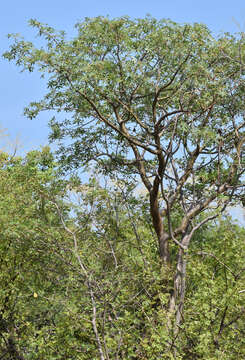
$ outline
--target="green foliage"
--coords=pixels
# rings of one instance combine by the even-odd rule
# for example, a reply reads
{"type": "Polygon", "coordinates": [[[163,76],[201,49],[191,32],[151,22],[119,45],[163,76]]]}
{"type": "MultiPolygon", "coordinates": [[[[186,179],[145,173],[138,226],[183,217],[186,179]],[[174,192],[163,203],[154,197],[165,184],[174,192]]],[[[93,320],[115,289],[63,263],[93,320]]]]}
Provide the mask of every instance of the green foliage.
{"type": "MultiPolygon", "coordinates": [[[[25,159],[11,157],[1,152],[0,181],[1,185],[0,200],[0,222],[1,226],[0,265],[1,269],[0,274],[1,291],[0,296],[0,317],[2,328],[0,347],[3,355],[7,346],[6,359],[11,359],[11,343],[14,352],[25,352],[28,347],[27,358],[33,359],[39,358],[36,354],[39,341],[45,343],[44,339],[39,338],[39,334],[45,333],[44,329],[50,327],[57,315],[55,311],[51,309],[56,307],[50,304],[56,292],[55,288],[59,280],[52,275],[55,273],[64,278],[63,263],[57,258],[52,258],[52,253],[63,237],[59,227],[60,222],[54,211],[54,207],[48,199],[49,196],[61,196],[60,184],[57,180],[57,174],[54,169],[55,165],[51,154],[48,148],[44,148],[42,152],[36,151],[29,152],[25,159]]],[[[45,334],[46,340],[50,335],[45,334]]],[[[67,210],[65,208],[64,217],[67,210]]]]}
{"type": "Polygon", "coordinates": [[[229,219],[220,222],[219,226],[213,226],[203,232],[201,237],[197,237],[190,254],[188,281],[188,291],[185,316],[185,320],[182,326],[183,330],[181,333],[182,346],[185,350],[186,354],[183,359],[193,359],[197,358],[206,359],[234,359],[243,358],[245,353],[244,334],[244,296],[241,291],[244,287],[244,270],[243,261],[245,248],[244,245],[244,239],[245,233],[244,229],[232,224],[229,219]],[[200,240],[201,242],[201,252],[200,249],[200,240]]]}
{"type": "Polygon", "coordinates": [[[225,218],[214,226],[207,226],[195,235],[188,257],[188,284],[184,320],[177,340],[169,327],[168,312],[169,293],[173,286],[171,270],[166,271],[159,262],[151,226],[147,219],[145,198],[136,197],[131,190],[125,198],[117,186],[113,186],[114,190],[101,187],[94,178],[86,185],[71,181],[62,182],[55,172],[55,165],[49,152],[45,148],[42,152],[34,151],[28,153],[25,159],[11,158],[6,154],[1,154],[1,245],[0,249],[1,279],[0,305],[1,315],[1,353],[6,352],[6,359],[15,359],[6,345],[10,338],[14,341],[15,351],[25,359],[99,359],[98,347],[92,323],[93,309],[87,279],[77,261],[77,252],[88,273],[95,300],[97,329],[104,351],[109,358],[130,359],[232,359],[243,358],[245,354],[243,293],[239,292],[244,289],[244,268],[243,264],[245,231],[225,218]],[[72,231],[76,229],[78,247],[75,251],[72,235],[62,227],[61,217],[72,231]],[[69,217],[68,196],[64,188],[69,189],[69,198],[76,198],[76,203],[69,203],[74,209],[69,217]],[[56,212],[55,202],[63,216],[56,212]],[[43,160],[46,166],[43,170],[43,160]]]}

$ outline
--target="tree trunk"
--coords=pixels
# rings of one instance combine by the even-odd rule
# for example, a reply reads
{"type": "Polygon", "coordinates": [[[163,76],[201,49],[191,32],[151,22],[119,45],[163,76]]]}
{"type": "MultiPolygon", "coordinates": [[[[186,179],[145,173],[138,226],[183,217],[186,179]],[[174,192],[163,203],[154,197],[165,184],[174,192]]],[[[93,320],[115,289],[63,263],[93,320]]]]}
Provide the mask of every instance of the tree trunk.
{"type": "Polygon", "coordinates": [[[174,304],[175,316],[175,328],[178,329],[181,322],[183,318],[183,310],[185,297],[186,283],[186,262],[185,253],[183,249],[179,249],[177,260],[176,273],[175,272],[174,283],[174,290],[173,294],[172,307],[174,304]]]}
{"type": "Polygon", "coordinates": [[[162,218],[159,207],[158,199],[157,196],[159,195],[154,192],[150,193],[150,207],[152,220],[155,232],[156,232],[158,239],[159,251],[160,257],[163,262],[163,264],[165,264],[169,265],[170,263],[169,244],[168,240],[169,236],[164,230],[164,228],[162,218]]]}
{"type": "Polygon", "coordinates": [[[160,235],[158,237],[159,247],[159,251],[160,257],[162,260],[164,265],[165,264],[170,264],[169,244],[168,239],[168,234],[163,231],[162,231],[160,235]]]}
{"type": "MultiPolygon", "coordinates": [[[[175,313],[175,318],[174,331],[177,335],[180,326],[183,319],[183,311],[185,298],[186,284],[186,269],[187,265],[186,254],[187,250],[183,250],[182,248],[179,248],[177,258],[176,270],[174,280],[174,288],[173,293],[170,298],[169,311],[171,315],[175,313]]],[[[190,235],[185,235],[182,240],[182,245],[188,248],[190,240],[190,235]]]]}

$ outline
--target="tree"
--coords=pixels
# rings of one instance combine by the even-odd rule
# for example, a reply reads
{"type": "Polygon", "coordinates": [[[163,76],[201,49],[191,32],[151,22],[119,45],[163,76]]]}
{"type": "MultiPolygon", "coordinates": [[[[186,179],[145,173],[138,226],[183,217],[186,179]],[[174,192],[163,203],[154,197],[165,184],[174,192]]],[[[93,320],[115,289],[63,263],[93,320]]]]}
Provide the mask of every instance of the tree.
{"type": "Polygon", "coordinates": [[[76,25],[78,33],[72,40],[66,40],[64,32],[57,32],[52,28],[35,20],[30,20],[30,25],[37,29],[39,34],[45,41],[45,46],[40,48],[15,36],[10,51],[3,55],[9,60],[13,60],[24,70],[33,71],[36,66],[43,76],[47,74],[48,92],[41,101],[31,103],[24,113],[32,119],[45,110],[54,110],[64,115],[50,120],[51,134],[49,139],[59,141],[60,161],[66,169],[77,168],[82,169],[93,162],[99,171],[112,176],[121,176],[127,183],[131,179],[144,185],[149,195],[149,211],[158,242],[159,254],[164,267],[175,270],[174,287],[169,303],[170,313],[176,313],[176,330],[181,321],[186,287],[186,259],[191,240],[198,229],[221,214],[228,205],[240,200],[244,186],[243,177],[245,169],[244,162],[245,125],[244,116],[245,104],[244,100],[245,74],[244,59],[245,43],[243,35],[239,38],[227,34],[215,39],[205,25],[198,24],[190,25],[180,25],[168,20],[156,20],[150,17],[134,20],[124,17],[112,20],[100,17],[85,20],[76,25]],[[179,214],[177,222],[173,221],[177,208],[179,214]],[[174,249],[178,248],[176,259],[174,249]]]}

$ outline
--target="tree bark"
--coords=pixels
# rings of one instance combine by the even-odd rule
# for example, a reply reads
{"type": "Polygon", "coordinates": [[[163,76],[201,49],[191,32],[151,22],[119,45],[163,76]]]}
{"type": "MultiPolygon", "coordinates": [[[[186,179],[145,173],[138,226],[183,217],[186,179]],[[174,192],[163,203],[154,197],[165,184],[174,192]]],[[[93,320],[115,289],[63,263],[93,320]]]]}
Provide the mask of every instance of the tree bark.
{"type": "MultiPolygon", "coordinates": [[[[188,251],[183,249],[184,248],[179,248],[177,258],[176,270],[174,280],[174,288],[173,293],[170,298],[169,309],[170,314],[175,314],[175,320],[174,329],[175,335],[177,334],[180,326],[183,319],[183,311],[185,298],[186,286],[186,269],[187,265],[186,252],[188,251]]],[[[190,243],[191,235],[189,234],[183,237],[181,243],[187,250],[190,243]]]]}
{"type": "Polygon", "coordinates": [[[185,256],[185,252],[184,250],[180,248],[178,252],[176,271],[174,281],[174,293],[173,291],[174,301],[172,302],[175,306],[175,326],[177,332],[180,324],[181,324],[183,317],[183,312],[185,296],[186,284],[186,268],[187,262],[185,256]]]}
{"type": "Polygon", "coordinates": [[[170,265],[169,243],[168,240],[169,236],[167,232],[164,231],[163,221],[160,212],[158,198],[158,191],[156,194],[153,190],[150,194],[150,209],[153,225],[158,238],[159,247],[159,251],[160,257],[164,264],[170,265]]]}

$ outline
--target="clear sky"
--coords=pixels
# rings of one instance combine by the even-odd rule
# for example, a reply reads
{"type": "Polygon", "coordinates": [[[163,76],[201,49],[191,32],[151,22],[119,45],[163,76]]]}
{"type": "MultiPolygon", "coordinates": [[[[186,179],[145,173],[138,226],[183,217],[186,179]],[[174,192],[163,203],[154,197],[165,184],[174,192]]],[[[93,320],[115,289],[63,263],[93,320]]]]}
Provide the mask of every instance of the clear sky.
{"type": "MultiPolygon", "coordinates": [[[[8,49],[9,41],[5,36],[9,33],[21,33],[28,40],[33,40],[35,35],[32,29],[28,27],[27,21],[31,18],[35,18],[58,29],[67,31],[68,35],[72,35],[74,24],[85,17],[94,17],[100,15],[115,17],[126,15],[133,17],[144,17],[147,13],[157,18],[169,18],[177,22],[185,23],[201,22],[206,24],[216,34],[223,32],[236,32],[245,30],[245,0],[128,0],[120,1],[112,0],[2,0],[0,11],[0,54],[8,49]]],[[[30,121],[23,116],[23,108],[31,101],[40,99],[45,91],[45,83],[41,81],[38,74],[20,73],[14,64],[10,64],[0,57],[0,73],[1,77],[0,88],[0,126],[6,129],[13,143],[18,136],[21,146],[17,152],[21,153],[48,143],[48,130],[47,123],[50,115],[45,113],[36,120],[30,121]]]]}

